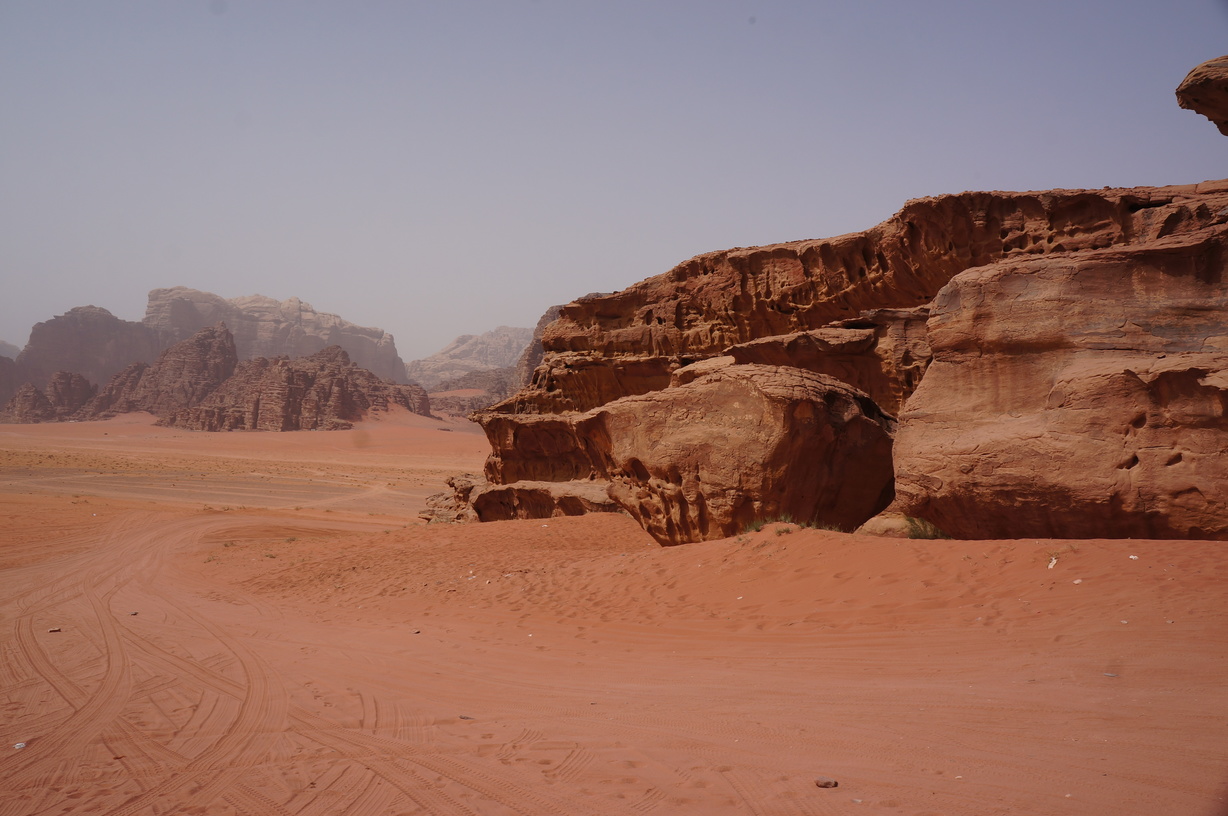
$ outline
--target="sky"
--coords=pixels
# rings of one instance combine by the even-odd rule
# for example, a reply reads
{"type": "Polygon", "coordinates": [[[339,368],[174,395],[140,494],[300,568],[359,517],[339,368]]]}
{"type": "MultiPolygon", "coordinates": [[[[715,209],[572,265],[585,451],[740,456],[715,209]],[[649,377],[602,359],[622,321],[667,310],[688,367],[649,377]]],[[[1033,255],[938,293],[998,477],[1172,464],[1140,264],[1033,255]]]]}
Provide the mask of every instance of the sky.
{"type": "Polygon", "coordinates": [[[142,319],[149,289],[182,285],[232,298],[252,294],[305,300],[319,310],[392,332],[404,360],[431,355],[456,337],[507,325],[532,327],[548,306],[631,285],[704,251],[830,236],[868,228],[894,214],[910,198],[981,189],[1016,190],[1179,184],[1228,177],[1228,141],[1202,116],[1178,108],[1172,91],[1195,64],[1228,53],[1228,3],[1223,0],[792,0],[423,0],[259,0],[0,0],[0,339],[24,346],[32,325],[81,305],[98,305],[129,321],[142,319]]]}

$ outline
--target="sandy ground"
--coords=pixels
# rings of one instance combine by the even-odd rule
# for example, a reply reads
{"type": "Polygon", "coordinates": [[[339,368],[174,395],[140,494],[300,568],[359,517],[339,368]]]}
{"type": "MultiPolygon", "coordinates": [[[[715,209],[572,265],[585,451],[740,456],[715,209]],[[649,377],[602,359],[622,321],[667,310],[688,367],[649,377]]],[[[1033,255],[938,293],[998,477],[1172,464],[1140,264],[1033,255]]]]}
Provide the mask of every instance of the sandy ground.
{"type": "Polygon", "coordinates": [[[479,470],[487,447],[475,428],[403,415],[341,433],[205,434],[154,428],[145,416],[104,423],[0,427],[0,816],[27,814],[762,814],[1140,814],[1228,814],[1228,568],[1222,543],[1149,541],[894,541],[772,525],[733,539],[662,550],[624,516],[599,516],[464,526],[422,526],[415,513],[448,473],[479,470]],[[817,788],[818,776],[838,780],[838,788],[817,788]]]}

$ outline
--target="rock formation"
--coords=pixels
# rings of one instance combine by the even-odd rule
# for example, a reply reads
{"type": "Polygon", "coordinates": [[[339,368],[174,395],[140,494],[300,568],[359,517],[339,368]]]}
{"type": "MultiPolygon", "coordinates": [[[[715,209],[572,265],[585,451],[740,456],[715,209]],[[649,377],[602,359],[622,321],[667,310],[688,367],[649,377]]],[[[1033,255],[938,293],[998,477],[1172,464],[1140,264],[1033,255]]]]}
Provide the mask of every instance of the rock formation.
{"type": "Polygon", "coordinates": [[[162,350],[224,320],[233,330],[240,360],[261,356],[303,357],[333,344],[341,345],[359,365],[395,382],[405,382],[404,365],[397,354],[392,336],[380,329],[359,327],[331,314],[318,312],[295,297],[281,303],[260,295],[226,300],[216,295],[182,287],[152,290],[143,323],[120,320],[105,309],[93,306],[79,307],[33,327],[28,345],[17,355],[15,367],[0,362],[0,403],[8,400],[22,383],[28,382],[42,389],[56,370],[79,373],[91,382],[102,383],[136,363],[152,364],[162,350]]]}
{"type": "Polygon", "coordinates": [[[0,356],[0,404],[7,403],[17,392],[20,386],[27,383],[24,368],[18,365],[15,360],[4,356],[0,356]]]}
{"type": "Polygon", "coordinates": [[[429,391],[444,390],[438,387],[444,383],[474,372],[509,368],[515,364],[532,339],[532,329],[501,326],[480,335],[461,335],[442,350],[428,357],[406,363],[406,373],[410,381],[418,383],[429,391]]]}
{"type": "Polygon", "coordinates": [[[1123,537],[1228,538],[1228,320],[1228,182],[1202,185],[1164,220],[1175,225],[1167,235],[1120,247],[1066,253],[1061,257],[1011,260],[967,271],[953,279],[937,296],[927,328],[935,359],[903,412],[896,445],[898,512],[928,520],[955,537],[1123,537]]]}
{"type": "Polygon", "coordinates": [[[864,312],[860,318],[834,322],[821,329],[780,336],[766,337],[730,347],[726,352],[737,363],[753,363],[796,367],[831,376],[865,392],[885,411],[896,415],[921,380],[931,358],[926,329],[929,305],[910,309],[883,309],[864,312]]]}
{"type": "Polygon", "coordinates": [[[165,418],[165,424],[205,431],[238,430],[325,430],[347,428],[371,411],[387,410],[395,405],[426,416],[431,415],[426,392],[418,386],[392,383],[351,362],[346,352],[338,346],[331,346],[305,358],[260,358],[239,363],[232,376],[195,407],[179,411],[165,418]]]}
{"type": "Polygon", "coordinates": [[[548,308],[539,320],[533,331],[531,339],[514,366],[515,371],[514,380],[517,390],[526,387],[531,383],[534,372],[541,363],[544,357],[544,349],[542,340],[546,328],[560,316],[563,305],[555,305],[548,308]]]}
{"type": "Polygon", "coordinates": [[[585,298],[563,306],[560,317],[543,334],[544,357],[528,387],[495,409],[514,414],[588,410],[616,398],[664,389],[674,368],[724,353],[727,348],[763,338],[817,330],[840,321],[859,320],[864,311],[925,306],[956,273],[1005,258],[1051,255],[1136,242],[1170,233],[1182,218],[1198,217],[1176,203],[1193,189],[1177,187],[1022,193],[968,193],[911,201],[894,217],[868,231],[833,238],[707,253],[613,295],[585,298]]]}
{"type": "Polygon", "coordinates": [[[330,345],[340,345],[355,363],[382,378],[398,382],[406,382],[404,365],[397,353],[393,337],[382,329],[357,326],[333,314],[318,312],[310,305],[296,298],[280,301],[260,295],[226,299],[214,294],[183,287],[151,290],[143,324],[174,342],[188,338],[202,328],[225,322],[234,336],[239,359],[284,356],[295,358],[310,355],[330,345]]]}
{"type": "Polygon", "coordinates": [[[39,423],[57,419],[55,409],[43,391],[29,382],[18,387],[14,395],[5,405],[0,413],[0,422],[20,424],[39,423]]]}
{"type": "Polygon", "coordinates": [[[1182,108],[1192,110],[1205,116],[1216,126],[1222,134],[1228,135],[1228,56],[1223,56],[1202,63],[1190,72],[1178,87],[1176,93],[1178,103],[1182,108]]]}
{"type": "Polygon", "coordinates": [[[609,482],[608,495],[664,544],[734,535],[756,519],[780,518],[852,529],[883,509],[891,499],[891,422],[864,393],[826,376],[790,367],[735,365],[727,360],[715,365],[699,364],[699,371],[680,370],[673,386],[658,392],[623,398],[584,413],[514,416],[493,412],[478,415],[494,451],[486,466],[486,478],[496,485],[593,480],[609,482]]]}
{"type": "Polygon", "coordinates": [[[473,412],[482,410],[509,397],[516,389],[513,384],[515,368],[506,368],[472,371],[455,379],[438,383],[429,394],[432,412],[458,417],[467,417],[473,412]]]}
{"type": "Polygon", "coordinates": [[[29,382],[18,387],[14,395],[0,412],[0,422],[15,423],[35,423],[65,420],[75,415],[95,394],[96,388],[82,376],[76,373],[61,371],[52,375],[45,390],[41,390],[29,382]]]}
{"type": "Polygon", "coordinates": [[[140,323],[121,320],[105,309],[93,306],[74,308],[50,320],[36,324],[31,331],[29,341],[17,358],[23,382],[29,382],[40,388],[48,383],[52,374],[58,371],[67,371],[79,374],[94,383],[106,382],[115,374],[134,362],[151,363],[168,344],[167,338],[154,329],[140,323]]]}
{"type": "MultiPolygon", "coordinates": [[[[776,377],[820,376],[852,385],[840,400],[858,405],[867,421],[881,410],[904,417],[894,459],[900,495],[890,513],[920,517],[955,535],[1228,535],[1225,508],[1215,496],[1225,476],[1211,451],[1228,447],[1221,424],[1224,339],[1219,231],[1228,220],[1228,184],[1214,183],[1156,188],[969,193],[909,202],[898,215],[862,234],[705,254],[621,292],[572,302],[543,333],[544,356],[528,387],[478,416],[493,447],[485,475],[493,485],[581,480],[609,481],[608,494],[663,541],[673,543],[729,533],[748,520],[781,515],[847,527],[891,493],[890,478],[875,499],[839,520],[818,509],[833,487],[786,499],[783,485],[816,479],[798,461],[779,466],[747,410],[760,399],[740,373],[770,367],[776,377]],[[738,452],[741,500],[717,477],[686,483],[687,448],[701,445],[705,435],[738,452]],[[1129,444],[1096,425],[1097,411],[1132,434],[1129,444]]],[[[831,460],[824,474],[834,486],[893,459],[889,446],[831,460]]],[[[892,431],[889,415],[879,425],[886,440],[892,431]]],[[[815,407],[835,398],[804,398],[815,407]]],[[[536,512],[526,501],[515,512],[536,512]]]]}
{"type": "Polygon", "coordinates": [[[135,411],[144,411],[160,416],[169,416],[200,403],[234,373],[238,361],[234,338],[223,322],[215,326],[202,329],[191,337],[172,346],[161,354],[153,365],[135,363],[115,376],[108,384],[81,412],[79,418],[98,419],[135,411]]]}
{"type": "Polygon", "coordinates": [[[449,490],[427,497],[427,507],[418,515],[428,522],[493,521],[521,518],[544,518],[580,515],[597,512],[623,513],[622,507],[609,496],[609,483],[604,481],[577,480],[565,482],[541,482],[523,481],[508,485],[494,485],[473,474],[464,474],[446,479],[449,490]]]}

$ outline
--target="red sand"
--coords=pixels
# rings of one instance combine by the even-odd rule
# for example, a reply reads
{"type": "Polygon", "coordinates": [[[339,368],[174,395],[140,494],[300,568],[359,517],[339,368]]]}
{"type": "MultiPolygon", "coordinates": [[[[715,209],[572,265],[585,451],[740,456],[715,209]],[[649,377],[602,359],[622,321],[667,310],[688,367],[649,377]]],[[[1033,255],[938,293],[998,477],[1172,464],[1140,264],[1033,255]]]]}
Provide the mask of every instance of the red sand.
{"type": "Polygon", "coordinates": [[[399,416],[342,433],[202,434],[153,428],[147,419],[0,429],[0,816],[23,814],[813,814],[1224,814],[1228,779],[1228,572],[1220,543],[1153,541],[895,541],[776,526],[732,539],[662,550],[624,516],[597,516],[481,525],[421,526],[415,512],[448,473],[479,470],[487,447],[474,427],[399,416]],[[838,779],[837,788],[816,788],[816,776],[838,779]]]}

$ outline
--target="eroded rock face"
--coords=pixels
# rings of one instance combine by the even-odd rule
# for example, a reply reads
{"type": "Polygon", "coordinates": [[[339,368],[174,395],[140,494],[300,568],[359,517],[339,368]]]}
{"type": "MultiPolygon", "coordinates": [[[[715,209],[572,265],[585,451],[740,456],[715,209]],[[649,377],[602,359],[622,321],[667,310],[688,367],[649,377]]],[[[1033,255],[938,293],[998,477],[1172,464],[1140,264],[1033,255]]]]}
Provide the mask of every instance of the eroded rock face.
{"type": "Polygon", "coordinates": [[[68,417],[76,413],[94,397],[98,388],[80,374],[73,372],[61,371],[53,374],[45,390],[48,400],[54,408],[58,418],[68,417]]]}
{"type": "Polygon", "coordinates": [[[561,313],[562,305],[555,305],[548,308],[539,320],[534,329],[530,341],[515,364],[515,383],[517,391],[531,384],[534,372],[543,359],[544,351],[542,340],[546,327],[555,321],[561,313]]]}
{"type": "Polygon", "coordinates": [[[294,360],[283,358],[259,358],[239,363],[233,375],[194,408],[178,411],[164,419],[165,424],[205,431],[238,430],[326,430],[347,428],[371,411],[387,410],[395,405],[426,416],[430,416],[429,401],[425,392],[420,386],[391,383],[352,363],[345,351],[338,346],[331,346],[311,356],[294,360]]]}
{"type": "Polygon", "coordinates": [[[169,338],[171,342],[186,339],[201,329],[224,321],[234,336],[239,359],[285,356],[295,358],[311,355],[331,345],[340,345],[357,365],[393,382],[406,383],[404,364],[397,353],[393,336],[381,329],[358,326],[333,314],[318,312],[310,305],[297,298],[280,301],[259,295],[230,299],[184,287],[151,290],[143,324],[169,338]]]}
{"type": "Polygon", "coordinates": [[[36,324],[32,329],[29,341],[16,360],[24,380],[42,388],[56,371],[76,372],[95,384],[106,382],[115,374],[134,362],[151,363],[167,345],[167,339],[156,330],[140,323],[121,320],[105,309],[93,306],[74,308],[50,320],[36,324]]]}
{"type": "Polygon", "coordinates": [[[215,326],[202,329],[191,337],[172,346],[161,354],[153,365],[135,363],[116,375],[108,384],[78,415],[83,419],[102,419],[122,413],[145,411],[163,417],[199,404],[233,374],[238,361],[234,338],[223,322],[215,326]]]}
{"type": "Polygon", "coordinates": [[[521,481],[506,485],[481,484],[474,489],[469,500],[476,520],[489,521],[583,515],[596,512],[625,512],[619,503],[610,498],[610,483],[603,481],[578,480],[565,482],[547,482],[521,481]]]}
{"type": "Polygon", "coordinates": [[[549,413],[589,409],[619,397],[646,393],[666,387],[670,372],[696,361],[724,354],[729,348],[764,338],[821,330],[839,321],[860,321],[864,312],[915,308],[927,304],[956,273],[1003,259],[1052,256],[1089,249],[1140,243],[1200,228],[1216,217],[1202,203],[1196,185],[1174,187],[1090,190],[1060,190],[1032,193],[975,192],[910,201],[896,216],[867,231],[834,238],[728,250],[698,256],[669,271],[611,295],[587,297],[566,305],[543,333],[544,356],[529,386],[494,409],[510,414],[549,413]]]}
{"type": "Polygon", "coordinates": [[[1204,62],[1191,71],[1177,88],[1176,94],[1179,106],[1203,115],[1216,125],[1222,134],[1228,135],[1228,55],[1204,62]]]}
{"type": "Polygon", "coordinates": [[[955,537],[1127,537],[1228,538],[1228,320],[1228,184],[1204,195],[1190,211],[1214,214],[1209,226],[1129,247],[1068,253],[1061,257],[1007,261],[967,271],[953,279],[936,298],[928,325],[934,360],[902,414],[896,446],[896,511],[928,520],[955,537]]]}
{"type": "Polygon", "coordinates": [[[864,393],[823,375],[792,368],[755,365],[722,365],[661,391],[620,399],[583,414],[510,416],[491,411],[478,415],[495,452],[487,462],[486,475],[492,483],[609,481],[609,496],[665,544],[725,537],[739,532],[755,519],[779,517],[852,529],[885,507],[891,498],[891,422],[864,393]]]}
{"type": "Polygon", "coordinates": [[[53,421],[57,418],[55,409],[42,390],[30,383],[25,383],[17,388],[15,393],[0,412],[0,422],[19,424],[26,424],[53,421]]]}
{"type": "Polygon", "coordinates": [[[72,372],[61,371],[52,375],[45,390],[41,390],[28,382],[19,387],[0,413],[0,421],[21,424],[62,421],[74,416],[96,393],[97,388],[82,376],[72,372]]]}
{"type": "Polygon", "coordinates": [[[929,305],[911,309],[889,309],[866,311],[860,318],[836,322],[820,329],[788,335],[767,337],[730,347],[726,352],[736,362],[791,366],[831,376],[865,392],[886,412],[896,414],[919,383],[931,359],[926,330],[929,305]]]}

